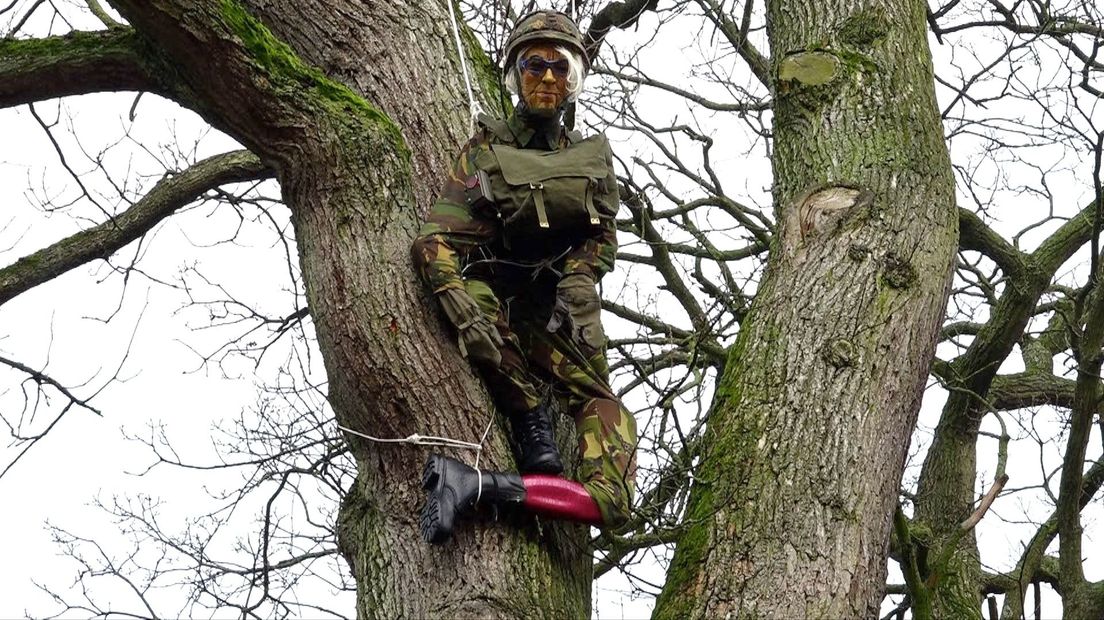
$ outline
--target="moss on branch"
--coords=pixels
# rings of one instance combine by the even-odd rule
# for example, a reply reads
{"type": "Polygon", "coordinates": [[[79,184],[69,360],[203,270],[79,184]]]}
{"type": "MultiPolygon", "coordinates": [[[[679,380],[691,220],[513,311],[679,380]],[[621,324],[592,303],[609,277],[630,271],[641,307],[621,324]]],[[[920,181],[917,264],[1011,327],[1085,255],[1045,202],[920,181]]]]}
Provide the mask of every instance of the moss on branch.
{"type": "Polygon", "coordinates": [[[279,39],[259,20],[255,17],[237,0],[221,0],[220,7],[223,19],[234,35],[238,37],[257,67],[262,70],[275,88],[295,94],[305,92],[323,106],[329,108],[339,116],[348,115],[382,131],[405,157],[409,157],[409,151],[398,125],[387,115],[343,84],[324,75],[321,70],[305,62],[285,43],[279,39]]]}
{"type": "Polygon", "coordinates": [[[63,36],[28,39],[0,39],[0,107],[14,106],[52,98],[103,91],[146,91],[176,97],[178,89],[170,72],[164,71],[157,55],[131,28],[120,28],[95,32],[73,32],[63,36]]]}

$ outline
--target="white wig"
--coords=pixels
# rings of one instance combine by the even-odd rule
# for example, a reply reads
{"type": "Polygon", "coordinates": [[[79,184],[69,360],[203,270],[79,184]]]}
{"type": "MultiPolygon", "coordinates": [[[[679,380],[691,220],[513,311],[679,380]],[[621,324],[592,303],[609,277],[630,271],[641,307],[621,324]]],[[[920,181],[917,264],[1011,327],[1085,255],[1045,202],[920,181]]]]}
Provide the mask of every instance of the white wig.
{"type": "MultiPolygon", "coordinates": [[[[564,46],[555,46],[555,50],[568,62],[569,68],[567,79],[567,101],[572,102],[576,100],[581,93],[586,76],[586,72],[581,58],[578,53],[564,46]]],[[[506,68],[506,73],[504,83],[507,90],[514,95],[520,95],[520,78],[516,60],[525,57],[534,46],[530,46],[523,49],[518,53],[512,66],[506,68]]]]}

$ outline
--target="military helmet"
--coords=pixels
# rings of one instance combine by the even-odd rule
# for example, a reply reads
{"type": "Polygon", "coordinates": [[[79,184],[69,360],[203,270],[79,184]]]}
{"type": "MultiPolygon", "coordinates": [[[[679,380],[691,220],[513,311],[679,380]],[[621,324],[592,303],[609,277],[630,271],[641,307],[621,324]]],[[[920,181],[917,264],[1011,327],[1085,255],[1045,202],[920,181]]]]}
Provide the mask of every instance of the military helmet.
{"type": "Polygon", "coordinates": [[[546,42],[563,45],[579,54],[585,66],[589,70],[590,62],[584,46],[582,34],[574,20],[564,13],[552,10],[539,10],[527,14],[518,20],[504,47],[504,67],[508,69],[516,60],[516,56],[524,46],[540,42],[546,42]]]}

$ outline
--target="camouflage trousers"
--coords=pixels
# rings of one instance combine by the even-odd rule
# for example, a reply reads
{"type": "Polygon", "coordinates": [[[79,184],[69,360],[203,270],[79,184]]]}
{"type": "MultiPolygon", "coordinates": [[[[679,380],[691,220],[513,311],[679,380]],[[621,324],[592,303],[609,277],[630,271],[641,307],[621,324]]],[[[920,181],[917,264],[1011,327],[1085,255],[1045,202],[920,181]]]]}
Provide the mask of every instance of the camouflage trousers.
{"type": "Polygon", "coordinates": [[[492,284],[480,279],[465,279],[465,287],[486,315],[491,318],[503,339],[502,360],[500,367],[480,369],[496,404],[510,414],[531,410],[545,400],[539,385],[548,385],[564,411],[574,416],[579,455],[577,478],[596,501],[607,526],[619,525],[628,519],[634,488],[637,433],[635,419],[623,406],[609,386],[609,372],[604,350],[587,351],[564,336],[566,330],[551,334],[545,330],[555,299],[555,280],[526,278],[513,282],[497,280],[492,284]]]}

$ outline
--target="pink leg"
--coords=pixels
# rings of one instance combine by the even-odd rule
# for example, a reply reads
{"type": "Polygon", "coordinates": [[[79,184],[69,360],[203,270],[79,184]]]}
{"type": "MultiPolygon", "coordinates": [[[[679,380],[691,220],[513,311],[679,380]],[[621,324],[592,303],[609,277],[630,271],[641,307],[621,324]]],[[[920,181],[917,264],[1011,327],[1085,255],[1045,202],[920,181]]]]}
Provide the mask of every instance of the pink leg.
{"type": "Polygon", "coordinates": [[[530,474],[521,476],[526,492],[523,506],[536,514],[550,518],[574,521],[592,525],[603,525],[604,522],[597,504],[581,483],[556,476],[543,474],[530,474]]]}

